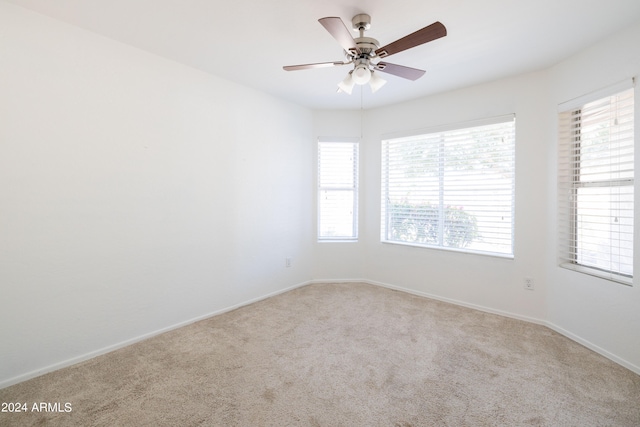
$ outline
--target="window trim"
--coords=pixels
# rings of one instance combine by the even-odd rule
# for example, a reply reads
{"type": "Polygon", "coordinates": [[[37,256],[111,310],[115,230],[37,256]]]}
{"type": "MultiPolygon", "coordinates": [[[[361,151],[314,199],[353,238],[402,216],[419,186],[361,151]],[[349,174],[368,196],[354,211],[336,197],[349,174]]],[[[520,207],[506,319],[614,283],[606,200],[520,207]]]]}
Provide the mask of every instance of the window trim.
{"type": "MultiPolygon", "coordinates": [[[[628,275],[594,266],[584,265],[575,260],[571,261],[567,259],[565,247],[576,247],[579,232],[577,222],[577,192],[579,188],[632,187],[635,195],[636,191],[634,178],[622,178],[592,181],[576,182],[580,176],[580,171],[572,171],[564,182],[563,178],[564,174],[558,169],[558,186],[559,196],[562,197],[563,188],[569,191],[569,201],[562,202],[559,197],[558,216],[557,250],[558,266],[562,268],[629,286],[633,286],[633,273],[628,275]],[[563,209],[568,211],[568,214],[560,213],[563,209]],[[564,214],[570,218],[563,218],[564,214]]],[[[557,113],[558,127],[558,149],[566,151],[575,151],[579,157],[581,140],[578,134],[573,141],[561,137],[560,135],[564,130],[561,123],[561,115],[569,113],[574,114],[579,111],[587,104],[608,98],[630,89],[634,90],[634,121],[633,126],[634,130],[633,145],[637,139],[636,124],[637,113],[636,108],[635,77],[589,93],[559,104],[557,113]]],[[[562,154],[559,154],[557,167],[561,166],[562,154]]],[[[636,227],[634,223],[633,236],[635,240],[636,227]]],[[[634,256],[636,248],[632,245],[634,256]]],[[[634,212],[636,203],[634,196],[634,212]]]]}
{"type": "Polygon", "coordinates": [[[361,138],[347,137],[318,137],[316,147],[316,170],[317,174],[316,179],[316,214],[317,218],[316,225],[316,235],[318,243],[329,243],[333,242],[346,243],[358,242],[359,238],[359,200],[360,146],[361,138]],[[323,143],[338,143],[353,144],[355,152],[353,165],[354,171],[354,184],[352,189],[342,188],[322,187],[320,180],[320,145],[323,143]],[[352,236],[336,236],[334,237],[321,235],[321,192],[328,189],[340,191],[353,191],[353,204],[352,223],[353,225],[352,236]]]}
{"type": "Polygon", "coordinates": [[[426,135],[450,132],[466,129],[511,122],[513,126],[514,138],[517,131],[515,126],[516,113],[508,114],[440,125],[424,128],[383,134],[381,140],[381,181],[380,242],[384,244],[406,246],[421,249],[427,249],[470,254],[506,259],[515,259],[515,210],[516,196],[515,192],[516,182],[515,168],[516,158],[516,148],[514,139],[513,152],[513,173],[511,185],[511,244],[510,253],[464,248],[458,248],[439,245],[389,240],[387,236],[388,226],[387,206],[389,202],[387,199],[389,183],[385,181],[385,162],[384,143],[390,140],[415,137],[426,135]]]}

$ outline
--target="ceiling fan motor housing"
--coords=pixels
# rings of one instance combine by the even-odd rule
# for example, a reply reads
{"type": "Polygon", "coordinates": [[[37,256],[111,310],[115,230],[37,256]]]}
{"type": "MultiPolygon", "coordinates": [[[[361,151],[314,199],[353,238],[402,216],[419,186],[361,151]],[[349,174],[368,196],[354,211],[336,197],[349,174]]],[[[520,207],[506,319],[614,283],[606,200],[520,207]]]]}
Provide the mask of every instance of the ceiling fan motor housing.
{"type": "Polygon", "coordinates": [[[362,54],[369,56],[373,56],[372,52],[379,48],[379,42],[375,39],[368,37],[359,37],[354,39],[356,43],[362,54]]]}
{"type": "Polygon", "coordinates": [[[371,25],[371,17],[367,14],[357,14],[352,19],[352,27],[354,31],[358,31],[360,36],[354,39],[360,51],[361,55],[353,54],[354,59],[359,58],[370,57],[372,52],[379,48],[379,42],[375,39],[368,37],[364,37],[364,31],[370,29],[371,25]]]}
{"type": "Polygon", "coordinates": [[[375,54],[375,50],[379,48],[379,43],[376,39],[369,37],[364,37],[364,31],[370,29],[371,25],[371,17],[367,14],[357,14],[352,19],[352,24],[353,30],[359,32],[360,37],[353,38],[356,44],[359,52],[354,49],[347,52],[348,61],[356,63],[352,75],[356,84],[364,84],[369,81],[371,74],[371,67],[370,60],[375,54]]]}

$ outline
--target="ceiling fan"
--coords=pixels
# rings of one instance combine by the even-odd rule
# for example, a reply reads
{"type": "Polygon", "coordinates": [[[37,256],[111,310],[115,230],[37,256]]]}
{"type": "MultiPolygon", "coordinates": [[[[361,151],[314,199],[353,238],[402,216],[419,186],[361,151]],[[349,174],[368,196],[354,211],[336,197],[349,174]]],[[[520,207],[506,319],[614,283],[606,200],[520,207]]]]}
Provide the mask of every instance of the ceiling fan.
{"type": "Polygon", "coordinates": [[[348,65],[355,64],[353,69],[342,82],[338,83],[338,92],[352,93],[353,88],[356,84],[361,85],[369,83],[373,94],[387,82],[375,72],[378,71],[411,80],[418,80],[426,71],[390,63],[380,60],[383,58],[440,38],[448,35],[445,26],[439,22],[434,23],[382,47],[376,39],[364,36],[364,32],[371,27],[371,17],[366,14],[358,14],[352,18],[352,26],[354,30],[359,32],[359,37],[354,39],[340,17],[327,17],[319,19],[320,24],[337,40],[344,50],[345,61],[341,61],[283,66],[284,70],[290,71],[348,65]]]}

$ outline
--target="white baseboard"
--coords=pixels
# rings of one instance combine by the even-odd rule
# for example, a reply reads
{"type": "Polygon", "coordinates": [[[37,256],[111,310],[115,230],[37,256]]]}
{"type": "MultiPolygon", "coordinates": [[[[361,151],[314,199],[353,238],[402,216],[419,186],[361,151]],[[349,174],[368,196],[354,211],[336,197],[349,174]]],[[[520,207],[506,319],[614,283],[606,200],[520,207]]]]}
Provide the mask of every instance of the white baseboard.
{"type": "Polygon", "coordinates": [[[572,340],[597,353],[626,368],[639,375],[640,375],[640,367],[623,359],[596,345],[550,322],[546,322],[545,326],[572,340]]]}
{"type": "Polygon", "coordinates": [[[96,357],[150,338],[154,336],[174,330],[205,319],[231,311],[236,309],[307,285],[312,282],[307,281],[276,291],[227,307],[163,328],[111,345],[56,363],[1,381],[0,382],[0,389],[64,368],[96,357]]]}
{"type": "Polygon", "coordinates": [[[640,375],[640,367],[623,359],[608,351],[571,332],[564,329],[546,320],[525,316],[519,314],[495,309],[435,295],[389,284],[366,279],[345,279],[343,280],[335,279],[329,280],[313,280],[312,283],[351,283],[360,282],[404,292],[411,294],[457,305],[481,311],[545,326],[597,353],[639,375],[640,375]]]}
{"type": "Polygon", "coordinates": [[[525,321],[536,324],[547,325],[544,320],[527,316],[483,306],[469,303],[462,301],[444,297],[407,288],[397,286],[385,283],[368,280],[362,280],[366,283],[404,292],[411,294],[428,298],[480,311],[525,321]]]}
{"type": "Polygon", "coordinates": [[[640,375],[640,367],[629,362],[586,340],[548,321],[518,314],[482,306],[398,286],[366,279],[332,279],[320,280],[316,279],[301,283],[276,291],[221,309],[157,330],[75,357],[16,376],[0,382],[0,389],[82,362],[175,329],[263,300],[310,284],[325,283],[365,283],[457,305],[485,312],[525,321],[545,326],[605,357],[622,366],[640,375]]]}
{"type": "Polygon", "coordinates": [[[349,283],[358,283],[375,284],[370,281],[366,279],[321,279],[323,280],[314,279],[309,282],[309,284],[326,284],[349,283]]]}

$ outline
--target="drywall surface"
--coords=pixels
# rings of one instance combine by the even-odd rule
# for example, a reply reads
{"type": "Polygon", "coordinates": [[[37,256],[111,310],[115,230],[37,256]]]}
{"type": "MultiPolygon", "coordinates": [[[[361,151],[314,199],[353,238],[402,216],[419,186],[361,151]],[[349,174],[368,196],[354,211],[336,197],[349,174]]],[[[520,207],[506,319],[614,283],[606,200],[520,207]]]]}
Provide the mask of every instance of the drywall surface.
{"type": "MultiPolygon", "coordinates": [[[[313,278],[324,280],[339,280],[360,279],[364,277],[364,258],[365,250],[362,218],[366,217],[368,214],[362,206],[365,192],[370,184],[363,179],[363,160],[366,156],[365,148],[361,140],[360,142],[359,177],[359,208],[358,219],[359,231],[357,241],[340,242],[320,241],[316,238],[314,249],[314,259],[313,278]]],[[[314,139],[313,143],[314,155],[310,160],[313,166],[314,182],[313,194],[316,195],[314,199],[314,221],[313,226],[317,236],[317,167],[317,142],[319,138],[338,140],[342,138],[350,140],[360,140],[362,129],[363,112],[359,111],[350,111],[316,110],[314,114],[314,139]]]]}
{"type": "Polygon", "coordinates": [[[543,121],[547,99],[545,73],[533,73],[527,75],[463,89],[367,112],[365,124],[365,181],[368,185],[365,191],[364,211],[370,214],[365,218],[366,250],[366,277],[374,281],[465,304],[538,321],[545,318],[544,304],[546,291],[543,254],[546,244],[544,231],[548,227],[545,210],[548,166],[543,143],[549,124],[543,121]],[[380,239],[381,183],[381,141],[394,133],[428,133],[431,127],[446,125],[465,127],[469,122],[510,114],[516,115],[515,240],[513,259],[381,243],[380,239]],[[535,281],[535,291],[524,290],[523,281],[526,276],[535,281]]]}
{"type": "Polygon", "coordinates": [[[0,265],[0,385],[11,383],[164,329],[306,282],[311,278],[312,229],[312,175],[308,166],[312,157],[312,112],[266,95],[0,1],[0,265]],[[292,258],[292,267],[285,267],[285,258],[292,258]]]}
{"type": "MultiPolygon", "coordinates": [[[[636,283],[631,287],[560,268],[557,264],[557,190],[557,108],[558,104],[640,75],[640,22],[548,69],[382,108],[359,112],[360,118],[337,111],[314,112],[316,134],[362,132],[361,149],[360,241],[364,251],[363,266],[349,272],[341,261],[353,256],[359,248],[331,248],[320,253],[315,262],[314,278],[337,280],[339,275],[348,280],[362,277],[370,282],[464,305],[545,324],[633,370],[640,373],[640,292],[636,283]],[[427,132],[431,127],[457,124],[512,113],[516,115],[516,186],[514,259],[509,259],[381,243],[380,238],[381,142],[387,135],[427,132]],[[533,278],[535,291],[523,290],[524,277],[533,278]]],[[[640,108],[636,108],[636,122],[640,124],[640,108]]],[[[636,105],[640,94],[636,81],[636,105]]],[[[640,216],[640,209],[636,209],[636,225],[640,216]]],[[[636,253],[635,270],[640,266],[636,253]]]]}
{"type": "MultiPolygon", "coordinates": [[[[549,183],[548,208],[551,227],[548,233],[549,247],[547,253],[548,273],[548,320],[559,330],[564,331],[584,344],[597,350],[640,374],[640,287],[636,278],[632,287],[557,267],[556,255],[557,181],[555,171],[549,183]]],[[[548,156],[550,164],[555,164],[557,157],[557,105],[567,101],[636,77],[635,96],[635,147],[640,146],[640,92],[637,78],[640,74],[640,22],[633,26],[556,65],[549,71],[552,99],[555,110],[550,111],[549,119],[553,124],[549,138],[548,156]]],[[[636,186],[635,207],[635,239],[634,268],[636,277],[640,266],[638,231],[640,216],[639,198],[636,186]]],[[[636,149],[636,168],[640,163],[638,150],[636,149]]]]}
{"type": "Polygon", "coordinates": [[[547,70],[373,110],[313,112],[0,1],[0,220],[0,387],[168,328],[266,296],[311,280],[363,280],[546,324],[640,373],[640,293],[637,286],[630,287],[560,269],[556,263],[556,104],[640,74],[640,23],[547,70]],[[386,135],[514,113],[516,117],[516,156],[515,259],[509,259],[380,243],[380,142],[386,135]],[[361,137],[359,239],[356,243],[316,243],[315,143],[318,137],[361,137]],[[523,277],[534,278],[535,291],[523,290],[523,277]]]}

